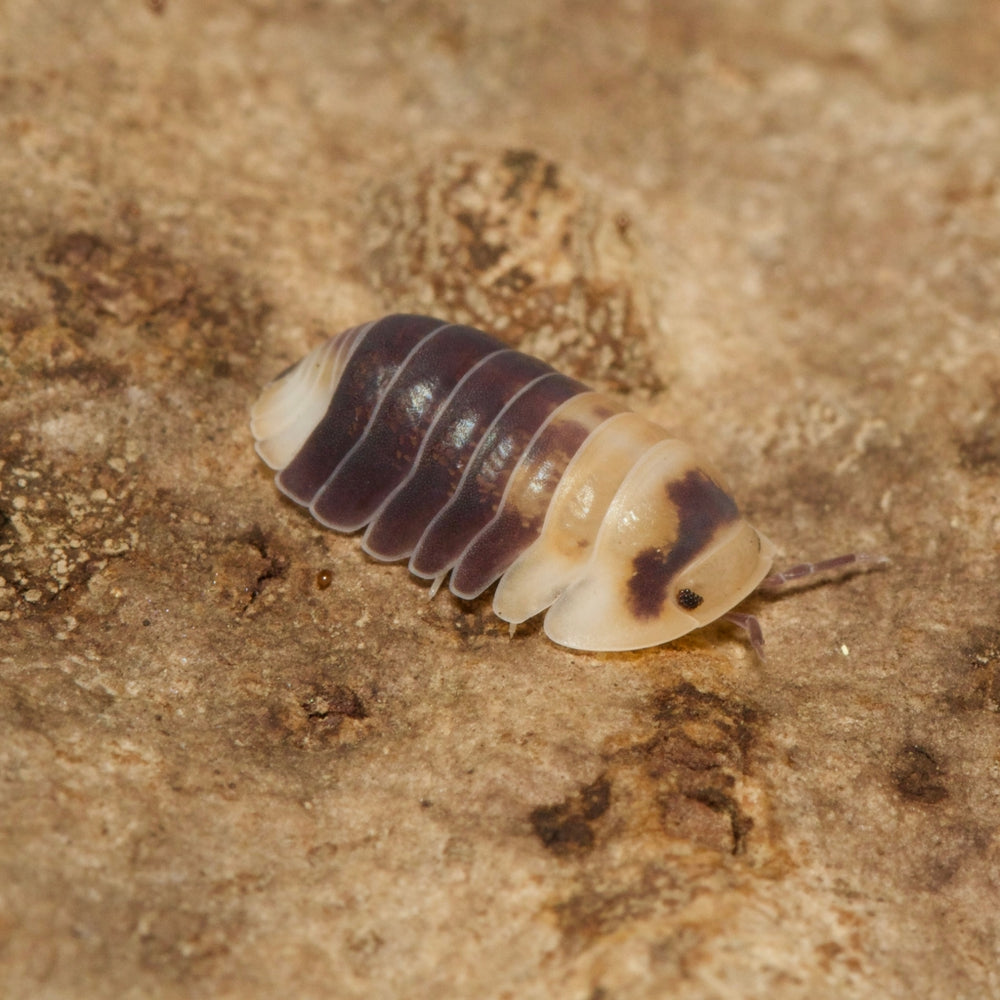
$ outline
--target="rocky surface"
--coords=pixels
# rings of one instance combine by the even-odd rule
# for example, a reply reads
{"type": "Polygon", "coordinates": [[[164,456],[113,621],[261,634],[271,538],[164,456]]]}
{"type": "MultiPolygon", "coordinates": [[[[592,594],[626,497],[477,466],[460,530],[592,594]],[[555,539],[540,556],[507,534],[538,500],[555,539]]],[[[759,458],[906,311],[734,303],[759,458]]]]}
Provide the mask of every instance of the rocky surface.
{"type": "Polygon", "coordinates": [[[8,997],[574,997],[584,998],[1000,997],[1000,60],[1000,20],[993,0],[886,3],[504,3],[45,3],[11,0],[0,9],[0,866],[0,978],[8,997]],[[787,563],[861,549],[891,555],[890,568],[747,603],[765,628],[769,659],[758,663],[733,628],[719,624],[654,651],[594,656],[555,648],[533,623],[511,638],[484,601],[428,596],[401,566],[377,565],[280,497],[251,448],[247,411],[260,386],[327,333],[399,307],[470,318],[611,391],[704,449],[787,563]]]}

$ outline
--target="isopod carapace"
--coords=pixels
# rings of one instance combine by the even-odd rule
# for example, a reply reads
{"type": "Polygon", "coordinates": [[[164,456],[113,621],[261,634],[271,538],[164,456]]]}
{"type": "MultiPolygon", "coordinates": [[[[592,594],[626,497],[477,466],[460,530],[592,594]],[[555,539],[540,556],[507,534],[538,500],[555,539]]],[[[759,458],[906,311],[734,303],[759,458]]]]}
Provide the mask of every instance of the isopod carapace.
{"type": "Polygon", "coordinates": [[[395,315],[349,329],[325,342],[266,386],[251,412],[258,455],[276,472],[277,487],[326,526],[346,533],[364,528],[363,548],[383,562],[408,559],[411,573],[439,584],[450,573],[449,589],[460,598],[474,598],[498,581],[492,606],[499,617],[515,625],[545,611],[544,630],[554,642],[579,650],[622,651],[662,644],[722,617],[758,587],[770,569],[774,548],[742,515],[715,471],[693,448],[617,402],[479,330],[423,316],[395,315]]]}

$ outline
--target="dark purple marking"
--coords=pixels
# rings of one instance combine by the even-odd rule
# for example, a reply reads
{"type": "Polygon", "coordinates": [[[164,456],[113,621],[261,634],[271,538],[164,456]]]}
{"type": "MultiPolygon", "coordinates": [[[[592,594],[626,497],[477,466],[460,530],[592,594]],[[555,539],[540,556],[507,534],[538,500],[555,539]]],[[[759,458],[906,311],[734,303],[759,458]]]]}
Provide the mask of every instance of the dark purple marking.
{"type": "Polygon", "coordinates": [[[395,315],[376,322],[357,344],[341,376],[327,411],[288,466],[279,473],[276,480],[281,490],[300,504],[309,505],[315,495],[361,436],[385,389],[413,348],[429,333],[445,325],[440,319],[414,315],[395,315]]]}
{"type": "Polygon", "coordinates": [[[645,620],[657,617],[667,599],[671,581],[711,540],[720,528],[739,519],[739,511],[732,498],[701,470],[692,469],[683,478],[667,484],[666,491],[671,504],[676,507],[679,522],[676,539],[670,549],[651,547],[640,552],[633,560],[633,573],[628,582],[628,608],[635,618],[645,620]]]}
{"type": "Polygon", "coordinates": [[[466,375],[428,431],[422,450],[408,476],[373,519],[365,538],[365,547],[370,554],[384,560],[401,559],[411,554],[430,521],[452,499],[465,467],[484,433],[507,403],[529,382],[554,370],[539,360],[511,349],[490,356],[466,375]]]}
{"type": "Polygon", "coordinates": [[[313,499],[311,507],[314,516],[324,524],[342,531],[356,530],[366,524],[408,474],[430,427],[455,388],[468,371],[485,358],[505,349],[503,343],[484,332],[468,327],[454,325],[441,328],[426,337],[406,360],[386,389],[363,433],[313,499]]]}
{"type": "Polygon", "coordinates": [[[467,470],[453,498],[432,520],[420,540],[410,562],[410,570],[420,577],[433,578],[448,570],[456,562],[470,542],[493,518],[499,507],[509,477],[537,430],[557,407],[572,397],[588,390],[586,386],[554,371],[534,382],[513,399],[488,429],[469,461],[467,470]]]}
{"type": "MultiPolygon", "coordinates": [[[[540,533],[552,494],[562,477],[569,462],[589,435],[591,428],[577,422],[556,420],[542,431],[523,459],[531,472],[530,484],[535,497],[529,498],[509,496],[494,519],[478,535],[461,557],[452,572],[450,587],[455,595],[468,599],[478,596],[507,570],[521,552],[536,540],[540,533]]],[[[609,408],[608,416],[615,412],[609,408]]]]}

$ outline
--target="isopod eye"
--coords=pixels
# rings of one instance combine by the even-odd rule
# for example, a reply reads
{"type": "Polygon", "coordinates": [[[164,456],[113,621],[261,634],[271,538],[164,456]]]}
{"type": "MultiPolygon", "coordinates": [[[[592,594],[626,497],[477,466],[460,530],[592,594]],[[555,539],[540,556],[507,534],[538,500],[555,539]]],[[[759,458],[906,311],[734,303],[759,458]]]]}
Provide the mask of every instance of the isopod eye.
{"type": "Polygon", "coordinates": [[[702,596],[687,588],[683,588],[677,592],[676,598],[679,605],[686,610],[693,610],[697,608],[702,604],[704,599],[702,596]]]}

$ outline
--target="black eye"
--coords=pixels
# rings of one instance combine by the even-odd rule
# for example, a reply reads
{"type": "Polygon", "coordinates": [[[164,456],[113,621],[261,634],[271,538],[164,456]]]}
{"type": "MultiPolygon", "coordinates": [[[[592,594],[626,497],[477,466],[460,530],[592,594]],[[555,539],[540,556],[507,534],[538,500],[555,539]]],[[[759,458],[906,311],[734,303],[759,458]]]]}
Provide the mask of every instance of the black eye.
{"type": "Polygon", "coordinates": [[[678,591],[676,598],[679,605],[686,610],[693,610],[700,606],[704,600],[702,596],[687,588],[678,591]]]}

